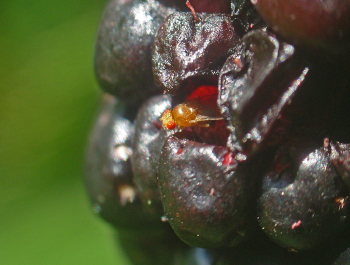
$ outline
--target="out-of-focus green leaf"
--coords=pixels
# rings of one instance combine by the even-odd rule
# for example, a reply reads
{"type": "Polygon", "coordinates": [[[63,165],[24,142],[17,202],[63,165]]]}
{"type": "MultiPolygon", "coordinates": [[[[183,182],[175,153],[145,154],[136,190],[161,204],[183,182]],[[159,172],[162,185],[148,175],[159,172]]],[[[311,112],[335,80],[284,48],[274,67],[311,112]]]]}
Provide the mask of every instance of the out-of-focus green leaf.
{"type": "Polygon", "coordinates": [[[113,230],[93,215],[85,192],[82,177],[82,168],[84,147],[98,101],[99,91],[93,74],[92,63],[94,40],[99,20],[105,3],[97,0],[25,1],[13,0],[0,2],[0,170],[0,256],[1,264],[11,265],[16,264],[128,264],[123,253],[115,244],[113,230]]]}

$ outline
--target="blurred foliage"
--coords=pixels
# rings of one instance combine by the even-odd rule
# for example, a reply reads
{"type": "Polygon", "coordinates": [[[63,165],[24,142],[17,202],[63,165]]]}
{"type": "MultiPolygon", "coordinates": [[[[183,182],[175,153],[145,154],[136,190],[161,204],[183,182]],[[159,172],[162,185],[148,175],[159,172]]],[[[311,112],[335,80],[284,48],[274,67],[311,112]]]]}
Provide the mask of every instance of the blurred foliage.
{"type": "Polygon", "coordinates": [[[123,253],[115,244],[112,229],[93,215],[84,188],[82,169],[84,148],[98,102],[99,92],[93,73],[92,64],[94,39],[99,21],[105,2],[101,0],[62,0],[58,1],[36,0],[23,1],[17,0],[0,1],[0,169],[0,264],[12,265],[19,264],[75,264],[128,264],[123,253]]]}

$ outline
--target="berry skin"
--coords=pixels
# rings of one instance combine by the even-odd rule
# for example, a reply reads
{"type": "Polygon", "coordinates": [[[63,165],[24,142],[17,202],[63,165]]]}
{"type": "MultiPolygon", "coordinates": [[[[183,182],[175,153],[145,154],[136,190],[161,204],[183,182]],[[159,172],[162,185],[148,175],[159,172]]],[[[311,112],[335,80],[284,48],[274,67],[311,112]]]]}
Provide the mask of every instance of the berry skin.
{"type": "Polygon", "coordinates": [[[196,22],[193,16],[190,12],[175,12],[166,19],[160,28],[154,42],[152,59],[154,79],[161,89],[173,95],[178,93],[185,80],[196,77],[209,77],[218,76],[221,67],[228,55],[236,52],[240,47],[240,39],[232,25],[229,15],[202,13],[197,14],[200,20],[196,22]]]}
{"type": "Polygon", "coordinates": [[[95,213],[99,214],[102,218],[113,225],[118,228],[123,228],[142,229],[161,226],[163,225],[158,218],[151,215],[144,209],[140,200],[139,193],[133,182],[130,159],[132,152],[131,142],[134,130],[132,123],[124,117],[125,107],[121,102],[106,94],[103,99],[103,104],[96,121],[90,139],[86,155],[85,170],[85,177],[86,187],[95,213]]]}
{"type": "Polygon", "coordinates": [[[99,83],[104,90],[117,97],[117,101],[108,97],[94,129],[88,148],[85,179],[94,210],[104,219],[119,229],[119,241],[134,265],[311,265],[348,265],[350,254],[349,194],[350,190],[350,118],[350,88],[348,56],[344,56],[349,50],[349,1],[329,0],[317,1],[245,0],[111,0],[102,21],[95,49],[95,71],[99,83]],[[271,3],[280,4],[275,9],[270,6],[268,12],[263,9],[271,3]],[[294,10],[301,10],[293,21],[294,10]]]}
{"type": "Polygon", "coordinates": [[[330,50],[334,52],[341,52],[342,49],[349,49],[350,41],[350,1],[346,0],[328,0],[324,1],[314,0],[251,0],[262,17],[275,32],[297,45],[303,45],[330,50]]]}
{"type": "Polygon", "coordinates": [[[155,215],[160,219],[163,214],[163,208],[161,203],[157,181],[159,162],[159,158],[162,147],[165,140],[168,135],[172,134],[172,132],[167,130],[162,129],[160,118],[165,110],[171,107],[171,99],[169,95],[158,95],[160,96],[155,96],[144,102],[144,103],[139,110],[134,123],[135,129],[133,140],[133,153],[131,158],[134,181],[140,192],[140,196],[144,206],[149,212],[155,215]]]}
{"type": "Polygon", "coordinates": [[[349,227],[349,213],[348,198],[345,186],[334,166],[332,165],[328,148],[323,147],[309,152],[310,147],[303,151],[296,148],[296,144],[292,144],[290,148],[277,153],[273,169],[264,177],[266,191],[262,195],[259,200],[258,207],[259,222],[263,230],[270,239],[283,247],[293,250],[299,250],[312,249],[334,239],[339,235],[345,232],[349,227]]]}
{"type": "Polygon", "coordinates": [[[337,170],[348,189],[349,191],[350,189],[350,145],[348,144],[337,143],[330,143],[331,151],[330,157],[333,164],[337,170]]]}
{"type": "Polygon", "coordinates": [[[189,6],[188,8],[187,2],[190,2],[190,4],[193,8],[196,13],[202,13],[200,12],[211,13],[225,13],[229,14],[230,12],[230,4],[229,0],[218,0],[214,1],[210,0],[192,0],[188,1],[184,0],[157,0],[164,5],[174,7],[178,10],[183,11],[189,11],[189,6]]]}
{"type": "Polygon", "coordinates": [[[308,69],[295,51],[294,46],[278,41],[273,34],[258,30],[250,32],[244,36],[243,40],[246,46],[246,50],[239,56],[230,56],[225,63],[221,71],[219,79],[219,90],[218,105],[224,118],[227,120],[228,128],[230,132],[229,145],[232,150],[239,149],[249,156],[255,153],[265,144],[266,140],[270,138],[268,145],[280,143],[279,142],[284,140],[283,136],[289,136],[277,129],[280,127],[287,132],[287,127],[281,117],[284,110],[288,108],[293,98],[300,88],[308,72],[308,69]]]}
{"type": "Polygon", "coordinates": [[[250,0],[231,0],[231,15],[233,24],[235,28],[243,38],[243,35],[252,30],[262,29],[266,29],[266,25],[251,2],[250,0]]]}
{"type": "Polygon", "coordinates": [[[196,12],[215,13],[229,13],[230,11],[230,4],[228,0],[218,0],[214,1],[210,0],[191,0],[190,2],[196,12]]]}
{"type": "Polygon", "coordinates": [[[164,211],[170,224],[176,233],[183,241],[192,246],[211,248],[234,246],[250,237],[255,227],[254,208],[255,191],[259,173],[251,165],[237,160],[238,154],[232,153],[227,147],[210,145],[198,142],[194,134],[184,131],[167,138],[160,156],[160,162],[158,179],[164,211]]]}
{"type": "Polygon", "coordinates": [[[165,6],[154,0],[148,0],[144,1],[138,0],[129,1],[111,0],[107,6],[101,22],[95,48],[94,66],[97,79],[101,87],[107,92],[116,96],[126,102],[134,104],[140,103],[144,99],[158,92],[153,83],[151,64],[151,47],[153,43],[154,37],[163,20],[170,14],[175,11],[175,9],[165,6]]]}

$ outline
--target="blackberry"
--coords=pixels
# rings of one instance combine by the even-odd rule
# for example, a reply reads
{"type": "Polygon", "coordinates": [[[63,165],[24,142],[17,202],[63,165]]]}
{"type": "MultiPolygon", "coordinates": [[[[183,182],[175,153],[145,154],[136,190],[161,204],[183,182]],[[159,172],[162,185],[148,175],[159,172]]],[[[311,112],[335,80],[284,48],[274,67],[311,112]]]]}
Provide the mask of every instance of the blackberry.
{"type": "Polygon", "coordinates": [[[350,181],[350,127],[348,99],[350,95],[349,62],[349,1],[306,1],[232,0],[209,1],[149,0],[111,0],[107,7],[100,27],[95,50],[95,70],[100,86],[113,96],[105,96],[103,107],[94,126],[86,157],[86,185],[94,210],[119,231],[118,239],[134,264],[230,265],[253,264],[294,265],[298,264],[344,265],[349,263],[350,233],[349,211],[350,181]]]}

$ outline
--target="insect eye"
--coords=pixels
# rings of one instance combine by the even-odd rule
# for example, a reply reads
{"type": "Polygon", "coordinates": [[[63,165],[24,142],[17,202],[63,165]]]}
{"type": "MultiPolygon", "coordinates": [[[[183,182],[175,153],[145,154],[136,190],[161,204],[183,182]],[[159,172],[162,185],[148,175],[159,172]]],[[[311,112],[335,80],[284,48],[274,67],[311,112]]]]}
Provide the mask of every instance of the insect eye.
{"type": "Polygon", "coordinates": [[[168,109],[164,111],[161,118],[160,119],[162,122],[163,127],[167,129],[174,129],[176,126],[172,112],[170,109],[168,109]]]}
{"type": "Polygon", "coordinates": [[[167,129],[171,129],[169,130],[174,129],[175,129],[176,125],[174,121],[169,121],[166,125],[167,129]]]}

